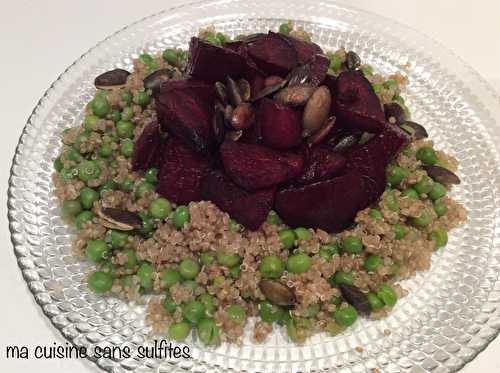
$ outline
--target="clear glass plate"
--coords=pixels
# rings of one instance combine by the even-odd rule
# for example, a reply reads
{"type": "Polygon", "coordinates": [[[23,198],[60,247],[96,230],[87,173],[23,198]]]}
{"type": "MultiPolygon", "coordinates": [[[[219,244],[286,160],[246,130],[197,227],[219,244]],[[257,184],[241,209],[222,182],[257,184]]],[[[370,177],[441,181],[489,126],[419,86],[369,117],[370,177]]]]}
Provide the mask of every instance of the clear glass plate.
{"type": "Polygon", "coordinates": [[[434,256],[432,269],[403,284],[411,293],[400,302],[390,316],[380,321],[362,320],[339,337],[317,335],[300,347],[287,342],[283,330],[276,331],[263,346],[252,344],[248,332],[241,346],[224,344],[216,349],[204,347],[195,340],[189,340],[194,359],[184,360],[93,359],[103,369],[114,372],[137,371],[225,372],[230,371],[287,372],[309,371],[368,372],[375,368],[383,372],[443,372],[456,371],[473,358],[496,336],[500,328],[500,284],[498,277],[500,268],[499,221],[499,157],[496,147],[498,143],[499,98],[481,77],[444,47],[413,30],[385,18],[330,2],[283,0],[231,1],[221,0],[202,2],[169,10],[142,20],[123,29],[92,48],[62,74],[41,99],[28,121],[18,145],[11,172],[8,207],[12,239],[19,264],[29,288],[46,315],[68,340],[77,345],[91,346],[136,346],[151,342],[144,319],[144,307],[92,294],[81,281],[91,265],[72,256],[70,247],[73,231],[63,223],[51,180],[52,163],[61,146],[59,134],[63,129],[80,124],[86,103],[94,93],[93,78],[114,66],[130,68],[132,59],[143,51],[155,52],[170,46],[187,46],[188,40],[201,27],[212,24],[232,35],[275,29],[284,21],[290,19],[314,34],[314,40],[328,50],[343,46],[358,52],[364,61],[386,74],[402,71],[402,65],[410,63],[409,77],[411,82],[406,97],[415,119],[429,129],[431,136],[441,148],[454,154],[462,162],[459,173],[463,182],[453,195],[469,209],[468,225],[451,233],[449,245],[434,256]],[[390,329],[392,333],[384,337],[384,329],[390,329]]]}

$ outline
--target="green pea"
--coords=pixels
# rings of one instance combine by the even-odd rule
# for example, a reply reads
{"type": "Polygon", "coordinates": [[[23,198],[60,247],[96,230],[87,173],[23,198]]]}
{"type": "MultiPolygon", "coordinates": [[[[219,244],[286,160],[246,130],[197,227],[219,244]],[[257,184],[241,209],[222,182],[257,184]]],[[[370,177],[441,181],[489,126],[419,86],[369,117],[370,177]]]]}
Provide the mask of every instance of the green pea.
{"type": "Polygon", "coordinates": [[[273,225],[281,225],[282,223],[282,221],[278,214],[273,210],[271,210],[268,215],[266,222],[273,225]]]}
{"type": "Polygon", "coordinates": [[[236,323],[241,324],[245,322],[246,318],[246,314],[245,310],[241,305],[237,304],[233,304],[228,307],[226,311],[230,319],[236,323]]]}
{"type": "Polygon", "coordinates": [[[394,230],[395,238],[396,240],[400,240],[404,238],[406,235],[408,231],[408,230],[404,225],[397,223],[394,226],[394,230]]]}
{"type": "Polygon", "coordinates": [[[119,110],[112,110],[111,114],[110,115],[110,119],[115,123],[119,122],[121,119],[121,114],[119,110]]]}
{"type": "Polygon", "coordinates": [[[342,245],[342,247],[343,251],[349,254],[360,254],[363,250],[363,245],[362,241],[359,237],[351,235],[344,238],[342,245]]]}
{"type": "MultiPolygon", "coordinates": [[[[186,286],[190,288],[194,291],[195,291],[200,287],[198,283],[194,280],[186,280],[182,283],[186,286]]],[[[203,291],[205,290],[203,289],[202,289],[203,291]]]]}
{"type": "Polygon", "coordinates": [[[150,71],[154,71],[158,67],[157,63],[152,56],[146,53],[139,55],[139,59],[146,65],[147,65],[150,71]]]}
{"type": "Polygon", "coordinates": [[[117,188],[117,183],[112,180],[106,180],[99,188],[99,193],[101,196],[103,192],[107,190],[116,190],[117,188]]]}
{"type": "Polygon", "coordinates": [[[401,197],[403,198],[418,199],[419,197],[419,196],[416,190],[412,188],[407,188],[401,193],[401,197]]]}
{"type": "Polygon", "coordinates": [[[88,115],[85,119],[83,124],[84,128],[88,130],[92,130],[96,129],[97,124],[100,118],[98,116],[94,115],[88,115]]]}
{"type": "Polygon", "coordinates": [[[380,93],[382,89],[382,85],[377,83],[373,83],[372,86],[374,93],[378,94],[380,93]]]}
{"type": "Polygon", "coordinates": [[[109,251],[108,247],[105,241],[103,240],[89,240],[88,242],[87,240],[86,250],[85,248],[86,255],[89,259],[96,263],[101,261],[105,259],[106,258],[109,251]]]}
{"type": "Polygon", "coordinates": [[[332,297],[330,301],[330,303],[336,305],[336,306],[340,306],[342,302],[342,298],[341,297],[333,296],[332,297]]]}
{"type": "Polygon", "coordinates": [[[141,218],[142,222],[142,226],[139,230],[139,231],[143,236],[148,237],[151,235],[154,230],[154,225],[151,221],[150,217],[146,214],[144,212],[140,212],[139,215],[141,218]]]}
{"type": "Polygon", "coordinates": [[[134,269],[137,265],[137,256],[135,250],[131,249],[127,249],[123,251],[123,253],[127,259],[125,263],[124,262],[124,267],[128,269],[134,269]]]}
{"type": "Polygon", "coordinates": [[[113,151],[112,147],[110,143],[105,143],[103,144],[102,144],[99,150],[99,155],[106,158],[112,155],[113,151]]]}
{"type": "Polygon", "coordinates": [[[214,262],[215,258],[215,256],[213,253],[209,252],[204,252],[200,254],[200,261],[204,266],[209,265],[214,262]]]}
{"type": "Polygon", "coordinates": [[[216,302],[216,298],[212,295],[207,293],[203,293],[198,297],[198,301],[202,303],[204,305],[205,311],[205,315],[209,317],[213,316],[217,308],[216,302]]]}
{"type": "Polygon", "coordinates": [[[118,161],[116,159],[112,159],[111,161],[110,159],[109,166],[112,167],[110,168],[114,170],[118,169],[119,165],[118,161]]]}
{"type": "Polygon", "coordinates": [[[63,168],[64,167],[63,163],[61,159],[61,157],[57,157],[54,161],[53,166],[54,164],[54,169],[58,172],[60,172],[63,168]]]}
{"type": "Polygon", "coordinates": [[[392,100],[400,104],[401,105],[405,105],[405,101],[404,98],[398,95],[395,95],[392,100]]]}
{"type": "Polygon", "coordinates": [[[312,304],[308,306],[305,311],[305,316],[311,318],[315,317],[319,312],[320,310],[320,305],[318,304],[312,304]]]}
{"type": "Polygon", "coordinates": [[[329,250],[322,247],[323,248],[320,248],[318,255],[326,260],[327,262],[331,261],[333,255],[332,254],[329,250]]]}
{"type": "Polygon", "coordinates": [[[151,168],[147,170],[146,170],[144,174],[144,177],[146,181],[151,183],[153,184],[157,182],[158,180],[158,169],[156,168],[151,168]]]}
{"type": "Polygon", "coordinates": [[[270,255],[272,256],[267,256],[263,258],[259,266],[259,270],[264,278],[268,278],[275,279],[281,277],[282,274],[285,268],[285,264],[279,257],[275,255],[270,255]]]}
{"type": "Polygon", "coordinates": [[[284,229],[279,232],[279,236],[284,248],[286,249],[290,249],[294,247],[296,238],[297,238],[295,232],[292,230],[288,229],[284,229]]]}
{"type": "Polygon", "coordinates": [[[230,274],[233,279],[238,279],[240,277],[241,273],[241,268],[240,266],[236,266],[230,269],[230,274]]]}
{"type": "Polygon", "coordinates": [[[204,304],[199,301],[194,300],[188,303],[183,307],[182,314],[185,320],[192,324],[196,324],[204,317],[205,313],[205,308],[204,304]]]}
{"type": "Polygon", "coordinates": [[[298,333],[296,323],[294,319],[294,318],[291,317],[286,320],[286,328],[287,334],[292,341],[297,342],[298,340],[298,333]]]}
{"type": "Polygon", "coordinates": [[[429,177],[425,175],[412,187],[415,189],[417,193],[422,194],[426,194],[430,192],[432,190],[434,181],[429,177]]]}
{"type": "Polygon", "coordinates": [[[279,32],[283,34],[289,34],[291,30],[290,25],[289,23],[284,23],[279,26],[279,32]]]}
{"type": "Polygon", "coordinates": [[[164,301],[163,305],[165,310],[168,314],[174,314],[177,308],[177,305],[173,298],[169,296],[167,296],[164,301]]]}
{"type": "Polygon", "coordinates": [[[134,114],[132,107],[128,106],[127,106],[123,108],[121,115],[121,120],[128,121],[129,121],[133,118],[134,114]]]}
{"type": "Polygon", "coordinates": [[[345,284],[352,285],[354,281],[354,280],[353,276],[351,272],[337,271],[329,280],[332,287],[336,287],[340,284],[345,284]]]}
{"type": "Polygon", "coordinates": [[[155,190],[155,186],[152,184],[148,182],[143,182],[137,186],[135,193],[136,197],[140,198],[141,197],[147,192],[151,192],[155,190]]]}
{"type": "Polygon", "coordinates": [[[312,232],[309,230],[305,228],[301,227],[294,229],[294,231],[298,241],[299,240],[307,241],[312,239],[312,232]]]}
{"type": "Polygon", "coordinates": [[[208,42],[215,45],[219,44],[219,41],[213,32],[210,32],[206,34],[205,39],[208,42]]]}
{"type": "Polygon", "coordinates": [[[72,148],[70,148],[66,153],[65,151],[65,156],[64,154],[65,159],[72,161],[78,161],[82,158],[81,157],[80,153],[76,150],[72,148]]]}
{"type": "Polygon", "coordinates": [[[380,210],[372,208],[373,209],[370,209],[369,213],[368,213],[371,218],[375,220],[382,220],[383,218],[383,216],[380,210]]]}
{"type": "Polygon", "coordinates": [[[441,248],[442,247],[446,245],[448,241],[448,235],[446,231],[445,230],[436,228],[429,233],[428,238],[430,240],[435,242],[435,249],[441,248]]]}
{"type": "Polygon", "coordinates": [[[101,294],[108,292],[112,288],[113,282],[113,277],[111,273],[99,271],[92,273],[88,278],[88,287],[96,293],[101,294]]]}
{"type": "Polygon", "coordinates": [[[128,242],[128,237],[129,237],[128,233],[121,231],[113,230],[109,230],[108,233],[109,241],[114,249],[118,248],[122,248],[125,247],[128,242]]]}
{"type": "Polygon", "coordinates": [[[91,221],[94,217],[95,216],[91,211],[85,210],[76,216],[75,221],[75,225],[78,230],[81,230],[85,224],[91,221]]]}
{"type": "Polygon", "coordinates": [[[432,187],[432,188],[428,194],[429,198],[435,201],[445,196],[447,192],[446,188],[441,183],[435,182],[434,183],[432,187]]]}
{"type": "Polygon", "coordinates": [[[387,182],[392,186],[390,187],[396,187],[400,184],[407,174],[407,171],[400,167],[395,165],[389,165],[386,169],[386,178],[387,182]]]}
{"type": "Polygon", "coordinates": [[[186,206],[178,206],[175,211],[172,217],[172,222],[174,226],[178,229],[182,229],[185,225],[185,224],[189,222],[190,218],[189,208],[186,206]]]}
{"type": "Polygon", "coordinates": [[[161,286],[165,288],[169,288],[175,284],[180,283],[182,279],[181,274],[176,270],[171,268],[167,268],[162,271],[160,276],[161,282],[161,286]]]}
{"type": "Polygon", "coordinates": [[[347,327],[352,325],[357,320],[358,314],[356,310],[353,306],[349,305],[346,306],[348,307],[342,308],[337,308],[334,314],[335,321],[339,324],[347,327]]]}
{"type": "Polygon", "coordinates": [[[433,206],[435,212],[438,217],[444,216],[447,213],[448,209],[447,205],[446,204],[442,199],[439,199],[435,201],[433,206]]]}
{"type": "Polygon", "coordinates": [[[371,310],[375,312],[383,308],[384,307],[384,303],[382,301],[375,293],[371,292],[370,291],[367,295],[367,299],[370,305],[371,310]]]}
{"type": "Polygon", "coordinates": [[[167,50],[166,48],[162,54],[162,58],[163,58],[165,62],[169,63],[171,65],[176,66],[179,64],[178,55],[175,49],[168,48],[167,50]]]}
{"type": "Polygon", "coordinates": [[[230,268],[240,264],[241,259],[240,258],[237,254],[227,254],[221,250],[220,249],[217,253],[217,260],[220,265],[223,266],[230,268]]]}
{"type": "Polygon", "coordinates": [[[335,336],[341,333],[346,329],[345,327],[340,325],[336,322],[331,322],[327,324],[327,328],[326,329],[330,336],[335,336]]]}
{"type": "Polygon", "coordinates": [[[135,285],[134,276],[135,275],[127,275],[122,278],[122,285],[125,287],[129,288],[135,285]]]}
{"type": "Polygon", "coordinates": [[[366,65],[362,67],[361,70],[364,76],[367,77],[373,75],[373,68],[371,67],[372,66],[366,65]]]}
{"type": "Polygon", "coordinates": [[[205,318],[199,322],[197,326],[198,338],[206,345],[215,345],[219,343],[220,339],[220,331],[214,320],[210,318],[205,318]]]}
{"type": "Polygon", "coordinates": [[[417,150],[416,155],[417,160],[419,160],[426,164],[430,165],[434,165],[437,161],[437,157],[435,152],[433,148],[429,146],[423,146],[417,150]]]}
{"type": "Polygon", "coordinates": [[[162,220],[168,217],[170,214],[172,210],[170,202],[166,199],[161,197],[152,201],[149,207],[149,212],[152,217],[158,219],[162,220]]]}
{"type": "Polygon", "coordinates": [[[151,101],[151,97],[147,92],[143,91],[139,91],[136,96],[134,101],[140,106],[143,108],[145,108],[151,101]]]}
{"type": "Polygon", "coordinates": [[[337,74],[337,73],[341,67],[342,63],[342,61],[341,57],[336,54],[331,54],[329,57],[330,61],[329,65],[329,69],[335,74],[337,74]]]}
{"type": "Polygon", "coordinates": [[[433,217],[431,213],[427,210],[422,210],[419,217],[412,217],[409,219],[411,224],[416,227],[418,227],[422,228],[428,225],[433,219],[433,217]]]}
{"type": "Polygon", "coordinates": [[[391,89],[397,87],[397,85],[398,85],[396,81],[392,79],[389,79],[383,83],[383,87],[386,89],[391,89]]]}
{"type": "Polygon", "coordinates": [[[126,90],[125,90],[120,93],[121,99],[126,105],[130,105],[132,102],[133,97],[130,91],[126,90]]]}
{"type": "Polygon", "coordinates": [[[153,286],[153,284],[154,268],[152,264],[145,262],[139,268],[137,274],[141,287],[145,289],[151,289],[153,286]]]}
{"type": "Polygon", "coordinates": [[[121,138],[132,138],[135,126],[132,122],[120,120],[116,125],[116,131],[117,135],[121,138]]]}
{"type": "Polygon", "coordinates": [[[376,268],[383,264],[383,261],[381,257],[377,255],[371,255],[366,258],[365,261],[364,265],[366,270],[369,272],[373,272],[377,269],[376,268]]]}
{"type": "Polygon", "coordinates": [[[285,312],[283,308],[275,305],[266,300],[259,303],[259,316],[264,322],[271,323],[277,322],[283,320],[285,316],[285,312]]]}
{"type": "Polygon", "coordinates": [[[132,140],[130,139],[126,139],[121,142],[120,150],[122,155],[128,158],[132,157],[134,150],[134,144],[132,140]]]}
{"type": "Polygon", "coordinates": [[[230,231],[235,232],[237,232],[241,230],[241,225],[237,223],[234,219],[230,219],[229,223],[229,227],[230,231]]]}
{"type": "Polygon", "coordinates": [[[67,169],[63,168],[60,172],[59,176],[60,176],[63,181],[63,182],[68,183],[75,179],[75,178],[78,173],[78,171],[74,168],[67,169]]]}
{"type": "Polygon", "coordinates": [[[73,217],[77,215],[82,211],[82,207],[79,201],[75,199],[76,200],[67,200],[63,202],[62,210],[63,212],[63,216],[67,218],[69,217],[73,217]]]}
{"type": "Polygon", "coordinates": [[[91,209],[93,205],[93,203],[99,199],[99,193],[93,189],[88,187],[81,188],[79,200],[83,208],[87,209],[91,209]]]}
{"type": "Polygon", "coordinates": [[[180,342],[185,340],[188,336],[191,330],[191,326],[186,322],[182,321],[183,322],[174,323],[170,325],[168,329],[168,333],[169,337],[176,341],[180,342]]]}
{"type": "Polygon", "coordinates": [[[90,106],[92,111],[94,115],[100,118],[104,118],[109,111],[109,105],[105,97],[97,96],[90,102],[90,106]]]}
{"type": "Polygon", "coordinates": [[[289,257],[287,263],[287,268],[289,272],[294,273],[303,273],[307,271],[308,271],[311,266],[312,262],[311,258],[306,254],[302,253],[298,253],[300,254],[296,254],[289,257]]]}
{"type": "Polygon", "coordinates": [[[101,172],[101,169],[96,161],[89,160],[81,162],[78,166],[78,175],[79,179],[85,182],[87,182],[96,179],[100,176],[101,172]]]}
{"type": "Polygon", "coordinates": [[[190,280],[195,279],[198,274],[200,271],[200,266],[198,262],[192,259],[187,258],[181,261],[179,268],[180,275],[185,279],[190,280]]]}
{"type": "Polygon", "coordinates": [[[130,176],[126,176],[122,181],[120,184],[120,189],[125,192],[130,192],[133,190],[135,182],[130,176]]]}
{"type": "Polygon", "coordinates": [[[383,284],[379,286],[379,291],[377,292],[377,296],[381,299],[383,303],[391,307],[395,305],[397,301],[398,298],[396,293],[393,288],[388,285],[384,284],[383,284]]]}
{"type": "Polygon", "coordinates": [[[218,40],[221,45],[227,42],[228,40],[224,34],[220,32],[217,32],[216,35],[215,35],[218,40]]]}

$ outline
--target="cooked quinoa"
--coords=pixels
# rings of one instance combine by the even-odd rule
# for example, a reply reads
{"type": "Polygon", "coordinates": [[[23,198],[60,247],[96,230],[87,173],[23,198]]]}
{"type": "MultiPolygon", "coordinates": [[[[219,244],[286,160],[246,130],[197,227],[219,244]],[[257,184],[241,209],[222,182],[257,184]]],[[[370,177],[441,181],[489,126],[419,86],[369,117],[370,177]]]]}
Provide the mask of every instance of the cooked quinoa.
{"type": "MultiPolygon", "coordinates": [[[[89,276],[89,286],[98,293],[109,292],[126,300],[144,302],[144,293],[156,294],[149,302],[147,319],[155,333],[168,334],[175,339],[183,339],[199,318],[198,330],[209,328],[210,334],[201,339],[208,344],[240,341],[249,317],[256,317],[253,333],[254,342],[264,342],[275,326],[285,325],[290,339],[301,344],[314,333],[325,331],[333,335],[342,332],[351,321],[344,322],[338,311],[343,309],[354,320],[352,308],[342,296],[338,283],[354,286],[369,298],[372,311],[369,317],[375,319],[386,316],[397,299],[408,294],[397,281],[414,276],[419,271],[429,269],[432,253],[447,242],[446,232],[464,223],[467,218],[465,207],[439,190],[439,195],[418,192],[428,177],[418,153],[421,148],[434,148],[432,141],[426,138],[415,140],[393,160],[391,170],[403,171],[402,179],[393,183],[373,206],[358,212],[353,227],[334,235],[319,229],[289,229],[273,211],[259,229],[251,231],[238,224],[210,201],[192,202],[187,206],[157,203],[164,218],[151,216],[152,206],[160,197],[155,191],[157,169],[144,172],[131,171],[132,145],[140,136],[144,127],[157,120],[154,101],[150,99],[151,91],[144,88],[143,78],[159,69],[170,69],[172,79],[182,79],[186,54],[183,50],[169,50],[161,55],[142,55],[134,61],[134,69],[122,87],[97,91],[94,100],[86,107],[86,118],[80,126],[66,130],[62,134],[63,148],[55,163],[54,186],[66,220],[78,227],[73,243],[73,254],[96,261],[97,271],[89,276]],[[311,259],[308,268],[304,273],[293,273],[285,268],[277,279],[296,296],[295,306],[280,306],[270,303],[259,286],[263,276],[261,265],[264,258],[274,256],[284,265],[296,254],[305,254],[311,259]],[[142,228],[126,231],[110,229],[99,213],[106,208],[114,208],[136,213],[142,220],[142,228]],[[286,234],[293,239],[291,245],[284,242],[286,234]],[[89,172],[91,177],[80,177],[82,172],[89,172]],[[90,160],[91,164],[85,168],[81,165],[90,160]],[[197,314],[201,304],[201,315],[197,314]]],[[[401,95],[408,80],[399,74],[386,77],[374,73],[369,65],[361,65],[362,69],[383,104],[396,102],[409,114],[401,95]]],[[[345,69],[347,51],[343,48],[329,55],[332,72],[337,73],[345,69]]],[[[459,164],[453,156],[436,149],[437,164],[455,172],[459,164]]],[[[200,36],[217,41],[227,37],[207,28],[200,36]]],[[[292,30],[296,37],[311,38],[304,30],[292,30]]],[[[280,31],[290,30],[294,25],[285,24],[280,31]]]]}

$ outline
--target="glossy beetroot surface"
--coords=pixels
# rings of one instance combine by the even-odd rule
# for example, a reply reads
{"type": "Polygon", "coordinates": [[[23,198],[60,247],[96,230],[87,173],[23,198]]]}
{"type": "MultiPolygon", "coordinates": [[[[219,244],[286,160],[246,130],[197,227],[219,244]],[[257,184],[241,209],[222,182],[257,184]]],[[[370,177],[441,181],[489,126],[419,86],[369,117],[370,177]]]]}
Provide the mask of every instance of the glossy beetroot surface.
{"type": "Polygon", "coordinates": [[[191,40],[185,80],[164,81],[154,95],[158,121],[147,126],[136,142],[132,163],[134,170],[144,170],[154,166],[160,169],[157,192],[174,203],[185,204],[193,201],[210,200],[239,223],[252,230],[259,228],[273,207],[287,225],[320,228],[330,232],[338,232],[350,226],[357,212],[375,202],[385,189],[385,167],[410,140],[409,136],[397,126],[385,123],[385,115],[378,98],[370,84],[359,70],[345,71],[336,76],[328,74],[329,60],[318,45],[281,34],[269,32],[219,46],[195,37],[191,40]],[[333,128],[315,142],[303,137],[303,117],[308,101],[278,101],[276,92],[288,86],[304,85],[313,89],[321,85],[327,87],[332,97],[328,115],[336,117],[333,128]],[[244,101],[255,111],[255,119],[249,128],[231,128],[231,121],[227,121],[227,101],[221,100],[220,89],[216,92],[214,83],[227,88],[229,77],[235,82],[245,79],[248,89],[244,101]],[[366,142],[358,144],[362,137],[366,142]],[[372,137],[366,141],[368,132],[372,137]]]}

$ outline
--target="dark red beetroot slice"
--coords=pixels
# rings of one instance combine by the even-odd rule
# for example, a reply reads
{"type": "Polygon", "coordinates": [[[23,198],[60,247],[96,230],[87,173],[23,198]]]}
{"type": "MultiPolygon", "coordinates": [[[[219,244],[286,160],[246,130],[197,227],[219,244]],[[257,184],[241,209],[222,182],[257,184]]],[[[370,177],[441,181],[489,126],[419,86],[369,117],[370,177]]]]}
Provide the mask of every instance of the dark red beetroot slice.
{"type": "Polygon", "coordinates": [[[356,128],[368,132],[376,133],[383,130],[385,122],[385,115],[382,109],[380,102],[369,81],[366,79],[361,71],[346,71],[341,73],[336,80],[335,101],[336,114],[340,125],[350,128],[356,128]]]}
{"type": "Polygon", "coordinates": [[[268,34],[261,37],[254,41],[247,49],[249,55],[255,62],[258,67],[266,73],[270,75],[278,75],[283,77],[298,64],[297,53],[290,41],[281,34],[270,32],[268,34]]]}
{"type": "Polygon", "coordinates": [[[265,76],[257,67],[254,62],[248,59],[247,64],[242,74],[243,78],[249,82],[251,90],[251,97],[255,97],[264,87],[265,76]]]}
{"type": "Polygon", "coordinates": [[[292,182],[295,184],[310,184],[315,182],[327,180],[342,173],[344,171],[346,160],[344,156],[338,153],[334,152],[330,146],[323,144],[319,144],[311,148],[306,147],[304,150],[305,156],[305,160],[303,170],[300,176],[292,182]]]}
{"type": "Polygon", "coordinates": [[[211,44],[196,37],[192,37],[190,42],[189,55],[186,72],[193,77],[211,82],[222,81],[228,76],[235,78],[240,77],[246,65],[246,58],[232,49],[211,44]]]}
{"type": "Polygon", "coordinates": [[[289,225],[293,227],[319,228],[331,233],[339,232],[345,229],[352,223],[361,203],[364,201],[364,193],[361,176],[355,171],[351,171],[346,174],[329,180],[307,185],[303,187],[286,189],[277,193],[275,199],[275,208],[281,218],[289,225]]]}
{"type": "Polygon", "coordinates": [[[158,166],[160,155],[161,142],[160,129],[158,122],[153,122],[145,127],[134,145],[134,151],[132,159],[132,167],[134,171],[141,170],[145,170],[149,168],[158,166]]]}
{"type": "Polygon", "coordinates": [[[312,42],[307,42],[303,40],[290,36],[284,35],[285,38],[289,40],[295,49],[297,53],[298,61],[299,64],[304,64],[310,61],[315,54],[323,54],[323,50],[316,44],[312,42]]]}
{"type": "Polygon", "coordinates": [[[323,83],[327,75],[328,70],[330,61],[327,56],[320,54],[316,54],[310,63],[311,75],[311,84],[314,86],[318,86],[323,83]]]}
{"type": "Polygon", "coordinates": [[[347,154],[348,161],[347,168],[356,170],[363,176],[366,201],[360,206],[363,208],[376,201],[384,191],[385,187],[385,168],[392,158],[410,142],[410,137],[405,131],[396,126],[391,125],[387,125],[384,131],[371,139],[363,145],[356,146],[350,149],[347,154]]]}
{"type": "Polygon", "coordinates": [[[209,159],[205,156],[195,152],[185,145],[178,139],[170,137],[165,146],[163,161],[160,171],[157,192],[172,202],[179,204],[186,204],[192,201],[197,201],[201,200],[200,188],[201,180],[211,169],[209,159]]]}
{"type": "Polygon", "coordinates": [[[260,103],[257,110],[256,119],[261,132],[263,143],[275,149],[288,149],[300,145],[301,141],[301,123],[302,119],[301,110],[282,105],[276,101],[268,98],[263,98],[260,103]]]}
{"type": "Polygon", "coordinates": [[[212,145],[212,135],[211,126],[214,110],[215,89],[213,84],[193,79],[188,80],[166,81],[161,85],[159,94],[155,95],[155,100],[157,113],[162,129],[181,139],[195,151],[207,153],[212,145]]]}
{"type": "Polygon", "coordinates": [[[249,229],[254,230],[258,229],[266,219],[273,203],[275,188],[260,190],[252,193],[244,190],[231,181],[229,178],[220,171],[211,171],[202,181],[201,189],[203,199],[212,201],[216,205],[223,211],[227,212],[235,220],[249,229]]]}
{"type": "Polygon", "coordinates": [[[271,187],[285,182],[294,178],[301,173],[303,165],[303,155],[289,152],[279,153],[271,149],[261,145],[255,144],[246,144],[238,142],[226,141],[220,146],[220,153],[224,168],[228,176],[237,184],[241,187],[247,190],[254,190],[271,187]]]}

